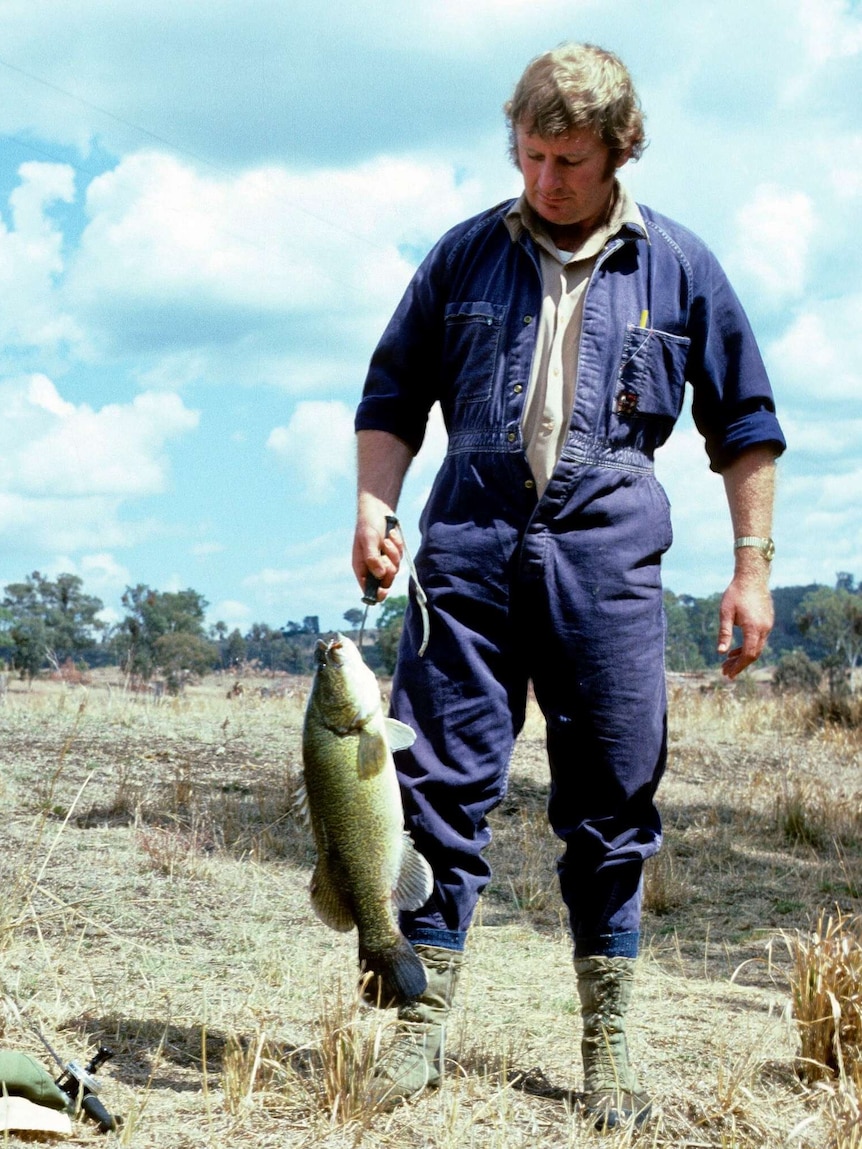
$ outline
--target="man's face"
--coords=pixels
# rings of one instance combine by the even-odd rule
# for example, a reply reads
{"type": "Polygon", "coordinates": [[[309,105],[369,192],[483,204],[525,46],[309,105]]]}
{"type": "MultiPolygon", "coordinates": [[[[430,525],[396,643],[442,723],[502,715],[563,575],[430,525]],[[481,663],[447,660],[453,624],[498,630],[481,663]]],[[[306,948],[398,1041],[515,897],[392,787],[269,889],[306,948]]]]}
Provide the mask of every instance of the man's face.
{"type": "Polygon", "coordinates": [[[613,153],[590,129],[576,129],[548,139],[532,134],[519,125],[516,131],[517,157],[523,177],[527,202],[540,217],[554,228],[589,225],[600,221],[610,202],[616,170],[629,156],[613,153]]]}

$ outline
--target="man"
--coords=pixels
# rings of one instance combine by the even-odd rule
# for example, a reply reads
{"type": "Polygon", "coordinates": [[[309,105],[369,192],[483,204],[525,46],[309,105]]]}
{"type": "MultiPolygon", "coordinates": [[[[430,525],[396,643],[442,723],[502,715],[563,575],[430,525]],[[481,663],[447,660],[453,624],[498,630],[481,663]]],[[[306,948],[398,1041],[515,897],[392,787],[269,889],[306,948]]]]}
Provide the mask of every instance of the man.
{"type": "Polygon", "coordinates": [[[653,473],[653,452],[666,440],[682,407],[685,380],[693,386],[693,414],[713,468],[724,476],[735,541],[735,572],[721,603],[718,648],[731,679],[759,657],[773,622],[768,582],[774,462],[785,446],[762,361],[740,305],[712,253],[690,231],[634,202],[615,177],[618,169],[644,149],[643,117],[629,74],[615,55],[590,45],[566,45],[531,62],[506,107],[523,194],[456,227],[439,241],[414,276],[373,357],[357,417],[359,496],[352,565],[361,584],[372,573],[386,592],[400,564],[401,539],[385,532],[409,464],[422,443],[429,407],[439,400],[448,431],[448,450],[422,516],[417,571],[430,605],[430,642],[421,658],[422,622],[409,608],[392,693],[392,713],[418,731],[417,743],[397,758],[408,829],[435,872],[434,895],[420,911],[402,916],[402,927],[428,969],[428,991],[399,1009],[399,1039],[377,1070],[376,1096],[388,1100],[412,1096],[441,1079],[444,1031],[472,914],[490,873],[481,851],[489,839],[486,816],[504,795],[510,753],[523,722],[529,679],[547,722],[551,826],[566,846],[557,870],[569,913],[582,1014],[585,1110],[601,1129],[646,1118],[650,1106],[629,1063],[624,1027],[638,948],[643,862],[660,848],[661,826],[653,799],[667,759],[661,559],[672,539],[668,502],[653,473]],[[742,646],[731,650],[733,625],[742,629],[742,646]]]}

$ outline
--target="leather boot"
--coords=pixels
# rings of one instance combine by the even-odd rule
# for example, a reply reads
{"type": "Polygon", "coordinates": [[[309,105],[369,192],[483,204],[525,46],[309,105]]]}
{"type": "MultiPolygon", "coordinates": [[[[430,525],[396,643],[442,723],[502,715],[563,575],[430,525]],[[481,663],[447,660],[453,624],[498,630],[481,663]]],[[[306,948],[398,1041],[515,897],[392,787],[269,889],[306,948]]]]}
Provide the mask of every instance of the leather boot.
{"type": "Polygon", "coordinates": [[[593,1119],[597,1130],[604,1131],[632,1122],[640,1126],[649,1116],[651,1105],[648,1095],[640,1091],[635,1074],[630,1066],[625,1031],[625,1018],[633,992],[635,958],[593,956],[574,959],[583,1023],[582,1053],[584,1068],[584,1109],[587,1116],[593,1119]]]}
{"type": "Polygon", "coordinates": [[[445,1029],[464,955],[459,951],[417,943],[414,947],[427,972],[428,986],[421,996],[403,1004],[398,1009],[394,1040],[375,1067],[368,1098],[378,1108],[388,1109],[417,1096],[427,1088],[439,1087],[443,1072],[445,1029]]]}

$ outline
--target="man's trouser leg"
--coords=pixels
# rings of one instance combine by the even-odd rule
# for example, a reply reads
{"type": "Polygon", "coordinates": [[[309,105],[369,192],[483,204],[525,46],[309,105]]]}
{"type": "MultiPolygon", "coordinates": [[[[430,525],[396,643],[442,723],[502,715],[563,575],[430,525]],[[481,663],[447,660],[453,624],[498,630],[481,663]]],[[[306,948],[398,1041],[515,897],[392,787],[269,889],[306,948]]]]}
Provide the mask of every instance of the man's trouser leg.
{"type": "Polygon", "coordinates": [[[534,596],[534,613],[545,620],[538,627],[540,657],[533,662],[536,695],[546,718],[551,780],[549,819],[566,848],[558,864],[561,892],[568,908],[575,945],[575,965],[582,1012],[585,1109],[601,1129],[647,1118],[650,1100],[641,1092],[629,1060],[625,1029],[638,950],[644,861],[660,848],[662,826],[653,799],[665,766],[667,749],[663,611],[658,564],[646,562],[629,569],[596,569],[595,555],[565,556],[545,548],[543,570],[554,567],[556,594],[534,596]]]}
{"type": "Polygon", "coordinates": [[[480,896],[492,874],[483,853],[491,838],[486,816],[504,797],[512,748],[524,721],[527,681],[523,660],[514,656],[514,640],[505,603],[491,602],[491,590],[480,604],[465,595],[431,590],[431,638],[424,658],[416,654],[422,628],[415,611],[408,610],[391,697],[392,715],[418,732],[415,744],[395,756],[407,831],[431,867],[435,880],[433,896],[419,911],[401,914],[401,929],[410,941],[462,948],[480,896]],[[487,635],[476,628],[487,625],[487,635]]]}

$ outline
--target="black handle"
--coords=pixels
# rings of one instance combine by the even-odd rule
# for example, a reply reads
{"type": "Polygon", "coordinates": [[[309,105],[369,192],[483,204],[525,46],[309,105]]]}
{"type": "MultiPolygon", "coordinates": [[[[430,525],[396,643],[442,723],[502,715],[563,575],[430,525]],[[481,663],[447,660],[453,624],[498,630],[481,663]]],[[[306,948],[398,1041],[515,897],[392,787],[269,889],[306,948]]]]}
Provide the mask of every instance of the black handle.
{"type": "Polygon", "coordinates": [[[377,605],[377,592],[381,584],[381,580],[369,572],[366,577],[364,587],[364,591],[361,600],[365,605],[377,605]]]}
{"type": "Polygon", "coordinates": [[[81,1105],[83,1112],[97,1124],[100,1132],[116,1131],[120,1126],[120,1119],[111,1115],[95,1094],[89,1093],[84,1096],[81,1105]]]}
{"type": "MultiPolygon", "coordinates": [[[[361,600],[364,604],[371,605],[377,605],[377,594],[382,581],[370,572],[367,573],[364,585],[364,591],[361,600]]],[[[398,527],[398,520],[396,516],[392,515],[386,515],[386,526],[384,538],[388,538],[393,530],[398,527]]]]}

